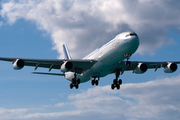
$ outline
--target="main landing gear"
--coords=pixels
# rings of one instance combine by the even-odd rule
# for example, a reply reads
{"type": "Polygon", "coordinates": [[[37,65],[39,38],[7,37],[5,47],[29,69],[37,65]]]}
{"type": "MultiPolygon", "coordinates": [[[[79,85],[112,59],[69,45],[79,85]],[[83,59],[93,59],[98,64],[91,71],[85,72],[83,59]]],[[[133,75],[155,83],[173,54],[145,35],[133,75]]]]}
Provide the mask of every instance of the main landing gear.
{"type": "Polygon", "coordinates": [[[71,90],[74,86],[77,90],[79,88],[80,80],[81,79],[77,79],[77,73],[75,73],[74,76],[73,80],[72,78],[72,83],[70,84],[70,88],[71,90]]]}
{"type": "Polygon", "coordinates": [[[116,88],[119,90],[120,88],[121,83],[122,85],[122,80],[120,79],[118,80],[120,73],[120,71],[116,71],[116,75],[115,73],[116,77],[113,81],[113,85],[112,83],[111,88],[113,91],[115,87],[116,88]]]}
{"type": "Polygon", "coordinates": [[[94,78],[91,82],[92,85],[94,85],[98,86],[99,82],[99,76],[97,81],[95,76],[94,78]]]}
{"type": "Polygon", "coordinates": [[[127,60],[131,59],[130,58],[131,54],[125,54],[125,58],[126,56],[127,61],[125,61],[125,64],[126,66],[131,64],[131,62],[127,60]]]}

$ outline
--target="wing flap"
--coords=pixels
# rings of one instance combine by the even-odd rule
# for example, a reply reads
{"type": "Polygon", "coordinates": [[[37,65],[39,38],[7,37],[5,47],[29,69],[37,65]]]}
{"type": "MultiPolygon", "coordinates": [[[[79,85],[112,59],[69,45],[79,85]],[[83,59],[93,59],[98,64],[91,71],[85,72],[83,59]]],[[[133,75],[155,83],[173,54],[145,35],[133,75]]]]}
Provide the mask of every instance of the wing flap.
{"type": "Polygon", "coordinates": [[[25,66],[35,66],[35,70],[39,67],[53,69],[60,69],[60,67],[61,63],[57,64],[59,63],[49,62],[45,63],[47,62],[36,61],[38,62],[33,62],[25,61],[25,66]],[[53,66],[52,67],[52,65],[53,65],[53,66]]]}

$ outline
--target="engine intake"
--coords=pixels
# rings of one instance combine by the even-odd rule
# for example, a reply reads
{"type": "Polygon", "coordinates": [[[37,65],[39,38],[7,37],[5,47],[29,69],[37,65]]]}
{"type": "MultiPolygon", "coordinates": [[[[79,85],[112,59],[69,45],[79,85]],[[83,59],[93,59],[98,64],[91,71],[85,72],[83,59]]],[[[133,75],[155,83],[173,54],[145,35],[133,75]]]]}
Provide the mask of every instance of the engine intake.
{"type": "Polygon", "coordinates": [[[164,68],[164,72],[167,73],[172,73],[176,71],[177,69],[177,64],[173,63],[167,63],[169,64],[165,67],[164,68]]]}
{"type": "Polygon", "coordinates": [[[24,61],[21,59],[15,59],[17,60],[13,63],[13,67],[15,70],[19,70],[23,68],[24,66],[24,61]]]}
{"type": "Polygon", "coordinates": [[[70,62],[67,61],[65,62],[61,65],[61,69],[59,69],[63,72],[67,72],[72,70],[73,68],[73,64],[70,62]]]}
{"type": "Polygon", "coordinates": [[[146,64],[142,63],[139,63],[137,67],[135,68],[134,73],[139,74],[141,74],[147,71],[147,67],[148,68],[146,64]]]}

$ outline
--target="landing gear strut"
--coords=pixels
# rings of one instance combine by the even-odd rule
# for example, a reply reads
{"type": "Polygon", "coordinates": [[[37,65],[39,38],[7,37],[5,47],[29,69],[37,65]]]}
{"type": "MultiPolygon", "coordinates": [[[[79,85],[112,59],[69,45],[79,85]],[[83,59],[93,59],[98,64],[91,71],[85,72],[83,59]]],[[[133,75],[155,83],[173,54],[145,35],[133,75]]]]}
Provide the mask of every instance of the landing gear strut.
{"type": "Polygon", "coordinates": [[[127,60],[131,59],[130,58],[131,54],[125,54],[125,58],[126,56],[127,61],[125,61],[125,64],[126,66],[131,64],[131,62],[127,60]]]}
{"type": "Polygon", "coordinates": [[[72,83],[70,84],[70,88],[71,90],[74,86],[77,90],[79,88],[80,80],[81,79],[77,79],[77,73],[75,73],[74,76],[73,80],[72,78],[72,83]]]}
{"type": "Polygon", "coordinates": [[[120,79],[118,80],[120,73],[120,71],[118,69],[115,74],[116,76],[117,77],[113,80],[113,84],[111,85],[111,89],[114,90],[114,88],[117,88],[119,91],[120,87],[121,83],[122,85],[122,80],[120,79]]]}
{"type": "Polygon", "coordinates": [[[95,76],[94,78],[91,82],[92,85],[94,85],[98,86],[99,82],[99,76],[97,81],[95,76]]]}

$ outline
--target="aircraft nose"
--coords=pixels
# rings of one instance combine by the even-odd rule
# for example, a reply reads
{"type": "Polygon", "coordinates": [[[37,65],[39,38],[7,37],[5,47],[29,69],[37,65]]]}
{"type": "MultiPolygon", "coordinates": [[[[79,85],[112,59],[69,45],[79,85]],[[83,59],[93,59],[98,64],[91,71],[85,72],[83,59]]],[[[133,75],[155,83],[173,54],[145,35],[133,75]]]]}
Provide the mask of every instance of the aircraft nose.
{"type": "Polygon", "coordinates": [[[133,53],[132,54],[138,49],[139,45],[139,37],[137,35],[133,35],[131,36],[123,42],[125,43],[127,48],[128,48],[129,53],[133,53]]]}
{"type": "Polygon", "coordinates": [[[137,36],[132,36],[131,40],[129,41],[133,44],[139,46],[139,37],[137,36]]]}
{"type": "Polygon", "coordinates": [[[130,41],[137,41],[138,42],[139,41],[139,37],[138,36],[135,32],[131,32],[129,35],[130,37],[130,41]]]}
{"type": "Polygon", "coordinates": [[[135,41],[139,41],[139,37],[137,36],[132,36],[132,40],[135,41]]]}
{"type": "Polygon", "coordinates": [[[126,42],[139,42],[139,38],[136,34],[136,36],[128,36],[130,37],[123,40],[126,42]]]}

